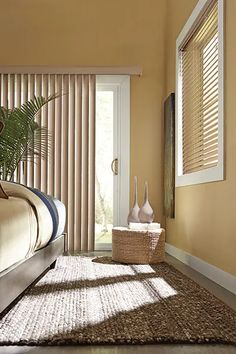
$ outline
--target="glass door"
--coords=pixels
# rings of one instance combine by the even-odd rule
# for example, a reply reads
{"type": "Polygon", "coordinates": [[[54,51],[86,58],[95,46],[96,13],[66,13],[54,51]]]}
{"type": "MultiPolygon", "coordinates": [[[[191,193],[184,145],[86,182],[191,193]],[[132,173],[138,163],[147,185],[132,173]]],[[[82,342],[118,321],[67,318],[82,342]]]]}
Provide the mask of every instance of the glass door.
{"type": "Polygon", "coordinates": [[[125,225],[129,206],[129,77],[125,76],[97,76],[96,101],[96,159],[95,182],[95,249],[100,250],[111,249],[112,235],[112,226],[125,225]]]}
{"type": "Polygon", "coordinates": [[[96,245],[109,244],[111,243],[111,232],[113,225],[113,173],[109,167],[113,158],[113,133],[114,129],[113,118],[113,113],[114,98],[113,91],[107,91],[99,89],[96,93],[96,159],[95,182],[95,239],[96,245]]]}

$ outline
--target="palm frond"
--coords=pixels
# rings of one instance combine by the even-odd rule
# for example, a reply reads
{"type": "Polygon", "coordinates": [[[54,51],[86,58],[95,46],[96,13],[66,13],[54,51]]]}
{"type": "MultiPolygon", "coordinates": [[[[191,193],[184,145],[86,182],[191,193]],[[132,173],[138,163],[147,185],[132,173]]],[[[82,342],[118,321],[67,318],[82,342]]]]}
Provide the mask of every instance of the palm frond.
{"type": "Polygon", "coordinates": [[[52,140],[52,136],[47,128],[38,126],[40,125],[34,120],[43,106],[60,96],[59,94],[55,94],[46,98],[42,97],[35,97],[29,101],[23,104],[18,108],[9,109],[5,107],[0,107],[0,121],[3,123],[4,127],[1,133],[0,144],[0,178],[7,180],[11,179],[20,161],[23,160],[31,159],[35,156],[43,159],[47,157],[50,150],[52,140]]]}

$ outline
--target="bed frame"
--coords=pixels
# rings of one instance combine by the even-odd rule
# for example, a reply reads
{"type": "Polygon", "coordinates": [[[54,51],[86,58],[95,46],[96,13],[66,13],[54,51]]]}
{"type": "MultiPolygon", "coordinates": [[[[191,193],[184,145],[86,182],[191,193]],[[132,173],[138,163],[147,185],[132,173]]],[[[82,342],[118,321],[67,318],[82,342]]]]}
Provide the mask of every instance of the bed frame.
{"type": "Polygon", "coordinates": [[[64,250],[64,234],[43,248],[34,253],[33,255],[26,259],[16,264],[4,271],[0,273],[0,313],[10,305],[18,296],[44,272],[49,267],[53,268],[56,260],[59,255],[63,254],[64,250]]]}

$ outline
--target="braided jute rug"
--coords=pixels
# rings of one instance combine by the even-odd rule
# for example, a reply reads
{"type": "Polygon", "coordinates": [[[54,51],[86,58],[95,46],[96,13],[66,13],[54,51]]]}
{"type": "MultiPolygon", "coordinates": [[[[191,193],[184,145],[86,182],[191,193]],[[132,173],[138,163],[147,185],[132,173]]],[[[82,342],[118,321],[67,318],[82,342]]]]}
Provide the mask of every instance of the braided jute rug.
{"type": "Polygon", "coordinates": [[[38,283],[32,287],[0,321],[0,345],[59,345],[82,344],[137,344],[160,343],[226,343],[236,345],[236,313],[215,297],[167,263],[162,263],[154,266],[146,265],[123,265],[112,262],[110,257],[93,258],[82,256],[63,256],[58,259],[55,269],[50,270],[38,283]]]}

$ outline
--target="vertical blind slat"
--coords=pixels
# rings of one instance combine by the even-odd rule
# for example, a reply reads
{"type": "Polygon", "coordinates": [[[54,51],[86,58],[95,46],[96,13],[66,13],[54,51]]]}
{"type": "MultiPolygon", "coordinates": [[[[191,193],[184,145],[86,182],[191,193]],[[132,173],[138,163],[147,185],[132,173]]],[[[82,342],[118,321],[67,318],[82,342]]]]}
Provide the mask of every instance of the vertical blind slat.
{"type": "MultiPolygon", "coordinates": [[[[41,159],[41,188],[40,188],[42,192],[47,193],[48,193],[47,186],[48,186],[47,175],[47,161],[46,156],[47,158],[48,151],[47,147],[48,141],[46,141],[46,145],[44,148],[43,155],[41,159]]],[[[48,105],[44,105],[41,111],[41,124],[42,128],[48,128],[48,105]]],[[[44,97],[48,97],[48,75],[42,75],[42,96],[44,97]]]]}
{"type": "Polygon", "coordinates": [[[2,106],[7,107],[8,107],[8,75],[6,74],[2,74],[2,93],[1,97],[2,101],[2,106]]]}
{"type": "MultiPolygon", "coordinates": [[[[35,92],[35,75],[31,74],[29,75],[28,76],[28,98],[29,100],[33,99],[35,92]]],[[[33,157],[31,155],[30,160],[28,172],[28,185],[29,187],[33,187],[34,185],[34,166],[35,162],[33,157]]]]}
{"type": "MultiPolygon", "coordinates": [[[[88,210],[88,220],[95,220],[95,99],[96,95],[95,78],[94,76],[89,76],[89,145],[88,143],[89,149],[89,174],[88,187],[89,185],[88,194],[88,201],[89,199],[88,205],[89,209],[88,210]]],[[[94,229],[95,225],[91,223],[88,223],[88,250],[94,250],[94,229]]]]}
{"type": "Polygon", "coordinates": [[[68,126],[68,246],[69,250],[73,250],[74,220],[74,184],[73,186],[74,180],[74,166],[75,156],[74,152],[75,124],[75,80],[74,75],[69,75],[69,103],[68,126]]]}
{"type": "MultiPolygon", "coordinates": [[[[55,102],[55,137],[54,152],[55,156],[54,165],[55,174],[54,177],[55,182],[54,185],[54,194],[56,198],[61,199],[61,119],[58,117],[61,117],[62,113],[62,96],[60,96],[55,102]]],[[[55,91],[59,93],[62,93],[62,75],[55,75],[55,91]]]]}
{"type": "Polygon", "coordinates": [[[81,179],[82,159],[81,155],[82,151],[81,147],[82,145],[82,121],[81,116],[82,118],[82,79],[81,75],[76,75],[75,78],[76,82],[75,95],[75,147],[74,151],[75,155],[75,160],[74,189],[75,193],[74,216],[75,223],[74,232],[75,237],[74,238],[74,250],[81,249],[81,186],[82,184],[81,179]]]}
{"type": "MultiPolygon", "coordinates": [[[[20,74],[15,74],[14,76],[15,90],[14,95],[15,93],[14,102],[15,102],[14,107],[15,107],[19,108],[21,104],[21,79],[20,74]]],[[[17,175],[16,180],[18,183],[22,183],[23,181],[23,172],[22,163],[24,162],[20,162],[17,168],[17,175]]]]}
{"type": "MultiPolygon", "coordinates": [[[[55,106],[56,102],[54,100],[49,103],[48,110],[48,129],[52,136],[51,147],[50,151],[48,151],[47,162],[47,172],[48,190],[48,194],[50,195],[54,195],[54,165],[55,155],[54,151],[55,137],[55,106]]],[[[55,94],[55,75],[50,75],[48,85],[48,95],[52,95],[55,94]]]]}
{"type": "MultiPolygon", "coordinates": [[[[38,189],[42,188],[41,187],[41,159],[37,156],[35,156],[34,159],[34,187],[38,189]]],[[[38,74],[36,74],[35,77],[35,94],[37,97],[42,95],[42,75],[38,74]]],[[[41,112],[39,112],[36,117],[35,120],[38,124],[40,127],[41,125],[41,112]]],[[[39,147],[36,148],[39,150],[39,154],[41,152],[41,148],[39,147]]]]}
{"type": "MultiPolygon", "coordinates": [[[[21,104],[22,104],[28,100],[28,79],[27,75],[23,74],[21,76],[21,104]]],[[[27,158],[23,163],[22,179],[22,183],[26,185],[27,185],[28,173],[28,163],[29,165],[27,158]]]]}
{"type": "Polygon", "coordinates": [[[89,109],[89,95],[88,91],[89,83],[89,79],[87,75],[82,75],[82,89],[84,93],[82,97],[82,154],[81,152],[82,158],[82,175],[81,182],[82,186],[81,193],[81,233],[82,237],[81,242],[81,247],[82,251],[88,249],[88,239],[83,237],[84,233],[88,233],[88,118],[87,120],[89,109]]]}
{"type": "MultiPolygon", "coordinates": [[[[61,164],[61,198],[62,202],[66,205],[67,209],[67,214],[68,212],[68,119],[69,105],[68,98],[69,84],[69,80],[68,75],[63,75],[62,78],[62,90],[63,94],[62,99],[62,120],[61,131],[62,139],[61,144],[62,146],[61,155],[63,162],[63,164],[61,164]]],[[[68,229],[68,218],[67,216],[66,225],[66,229],[68,229]]],[[[68,247],[68,242],[66,246],[68,247]]]]}

